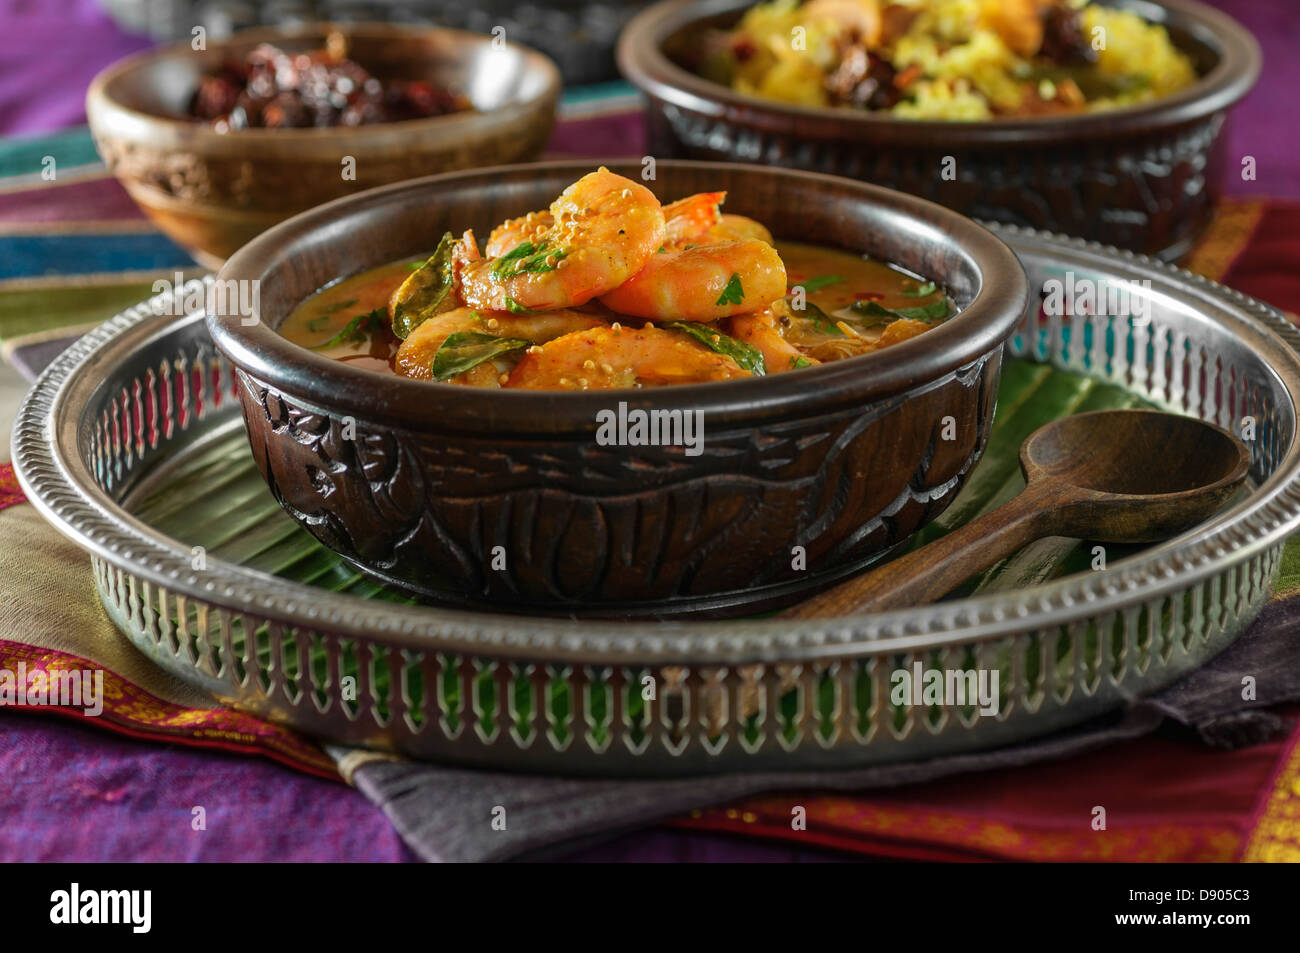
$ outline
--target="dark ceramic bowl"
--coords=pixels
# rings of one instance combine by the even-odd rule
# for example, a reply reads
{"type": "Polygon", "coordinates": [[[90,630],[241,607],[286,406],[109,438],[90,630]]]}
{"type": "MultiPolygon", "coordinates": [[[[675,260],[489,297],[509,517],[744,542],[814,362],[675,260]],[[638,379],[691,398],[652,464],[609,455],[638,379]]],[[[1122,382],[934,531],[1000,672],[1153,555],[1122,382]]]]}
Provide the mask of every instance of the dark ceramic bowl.
{"type": "Polygon", "coordinates": [[[540,155],[552,131],[560,88],[559,72],[546,56],[512,43],[494,49],[492,37],[452,30],[375,23],[310,24],[243,31],[195,52],[188,42],[140,53],[104,69],[89,86],[86,106],[89,125],[106,164],[157,227],[212,268],[264,229],[310,207],[380,185],[438,172],[528,160],[540,155]],[[240,58],[260,43],[268,42],[290,51],[320,49],[333,29],[348,37],[350,56],[381,79],[424,79],[467,95],[476,111],[369,126],[310,129],[249,129],[223,135],[185,115],[200,78],[229,56],[240,58]],[[343,176],[344,157],[354,159],[350,179],[343,176]]]}
{"type": "Polygon", "coordinates": [[[1107,0],[1107,5],[1135,11],[1145,19],[1165,25],[1174,43],[1191,58],[1201,78],[1189,88],[1148,104],[1075,116],[965,122],[900,119],[858,110],[801,107],[741,94],[696,75],[684,67],[708,29],[732,26],[754,0],[669,0],[647,10],[631,23],[619,41],[618,58],[622,72],[648,96],[647,145],[651,155],[756,162],[844,175],[920,195],[973,217],[1062,232],[1172,259],[1183,254],[1208,222],[1219,174],[1224,160],[1222,131],[1229,109],[1252,88],[1260,72],[1261,54],[1252,34],[1225,14],[1191,0],[1107,0]],[[955,158],[955,179],[940,176],[948,156],[955,158]]]}
{"type": "MultiPolygon", "coordinates": [[[[303,298],[342,275],[429,251],[444,231],[478,230],[545,205],[593,164],[551,163],[443,175],[390,186],[323,206],[274,227],[231,257],[218,280],[260,281],[260,321],[210,312],[209,324],[218,347],[237,365],[244,414],[256,462],[280,503],[309,531],[360,568],[405,590],[448,603],[545,612],[646,616],[704,610],[717,614],[783,604],[856,571],[906,538],[949,505],[982,451],[995,402],[1003,343],[1027,307],[1028,283],[1016,256],[985,228],[929,202],[848,179],[740,165],[664,161],[649,186],[666,199],[715,188],[728,190],[728,209],[768,222],[780,238],[817,242],[886,259],[942,283],[962,310],[946,324],[880,353],[760,379],[637,390],[582,392],[495,391],[433,384],[351,367],[286,341],[275,329],[303,298]],[[703,412],[703,453],[688,457],[681,447],[600,446],[597,414],[628,407],[703,412]],[[942,439],[946,417],[955,419],[956,440],[942,439]]],[[[642,166],[607,162],[614,170],[637,177],[642,166]]]]}

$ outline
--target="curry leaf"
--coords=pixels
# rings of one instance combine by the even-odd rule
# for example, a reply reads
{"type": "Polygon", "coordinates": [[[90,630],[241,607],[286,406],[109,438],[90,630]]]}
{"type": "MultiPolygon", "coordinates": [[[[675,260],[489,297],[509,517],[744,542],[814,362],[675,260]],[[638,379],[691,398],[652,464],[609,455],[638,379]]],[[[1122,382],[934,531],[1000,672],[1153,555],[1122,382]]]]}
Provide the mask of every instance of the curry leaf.
{"type": "Polygon", "coordinates": [[[322,330],[324,324],[328,322],[328,318],[340,311],[354,306],[358,303],[358,299],[353,298],[334,302],[322,308],[317,316],[307,321],[306,326],[309,331],[316,332],[322,330]]]}
{"type": "Polygon", "coordinates": [[[876,317],[888,321],[903,319],[917,320],[929,323],[948,318],[951,308],[947,298],[926,305],[912,308],[888,309],[873,301],[859,301],[850,306],[850,310],[856,314],[871,317],[876,317]]]}
{"type": "Polygon", "coordinates": [[[393,297],[392,328],[397,337],[404,339],[422,323],[455,303],[454,296],[450,296],[454,282],[452,258],[455,244],[454,236],[449,232],[443,235],[433,255],[407,277],[393,297]]]}
{"type": "Polygon", "coordinates": [[[829,336],[843,336],[844,332],[829,315],[816,305],[805,301],[805,307],[800,311],[795,312],[813,323],[814,329],[820,333],[829,336]]]}
{"type": "Polygon", "coordinates": [[[741,368],[756,376],[763,376],[766,372],[763,355],[758,348],[724,334],[709,325],[689,322],[668,322],[664,327],[679,330],[691,336],[714,352],[730,358],[741,368]]]}
{"type": "Polygon", "coordinates": [[[933,282],[926,282],[911,290],[905,290],[901,292],[902,296],[909,297],[927,297],[933,294],[938,290],[937,285],[933,282]]]}
{"type": "Polygon", "coordinates": [[[325,349],[347,343],[359,344],[365,342],[370,336],[384,328],[388,312],[383,308],[378,308],[372,311],[354,317],[335,335],[323,343],[312,346],[312,349],[325,349]]]}
{"type": "Polygon", "coordinates": [[[835,275],[822,275],[800,283],[800,286],[804,289],[805,293],[811,293],[820,289],[843,281],[842,277],[835,275]]]}
{"type": "Polygon", "coordinates": [[[482,363],[515,350],[530,347],[532,342],[523,339],[503,338],[477,332],[465,331],[450,334],[435,353],[432,365],[433,380],[444,381],[472,369],[482,363]]]}

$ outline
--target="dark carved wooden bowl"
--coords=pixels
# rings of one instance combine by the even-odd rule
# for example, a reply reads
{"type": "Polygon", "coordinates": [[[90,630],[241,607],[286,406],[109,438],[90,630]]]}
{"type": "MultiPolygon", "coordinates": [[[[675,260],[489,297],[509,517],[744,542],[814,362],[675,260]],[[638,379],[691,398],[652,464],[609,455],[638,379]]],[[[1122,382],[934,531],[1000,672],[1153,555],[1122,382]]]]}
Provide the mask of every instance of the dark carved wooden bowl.
{"type": "Polygon", "coordinates": [[[197,52],[187,42],[144,52],[112,65],[96,76],[87,93],[87,117],[98,148],[108,167],[156,225],[205,264],[213,267],[270,225],[324,202],[388,183],[435,173],[529,160],[540,156],[553,128],[561,81],[555,65],[541,53],[510,43],[494,46],[493,37],[452,30],[378,23],[273,26],[242,31],[197,52]],[[477,111],[430,118],[362,126],[301,129],[248,129],[224,135],[185,116],[200,77],[230,57],[241,58],[260,43],[271,43],[290,51],[320,49],[333,29],[348,36],[349,55],[381,79],[423,79],[455,89],[469,97],[477,111]],[[345,156],[353,160],[344,175],[345,156]]]}
{"type": "MultiPolygon", "coordinates": [[[[859,182],[802,172],[723,164],[665,161],[649,185],[665,200],[704,190],[727,189],[729,210],[767,221],[780,238],[823,243],[889,260],[942,283],[962,310],[946,323],[885,351],[797,372],[723,383],[601,392],[491,391],[414,381],[338,363],[287,341],[275,329],[298,302],[337,277],[431,250],[444,230],[478,229],[543,206],[592,166],[568,161],[427,177],[336,201],[274,227],[231,257],[218,279],[261,282],[260,321],[247,326],[238,314],[208,314],[216,344],[238,367],[244,415],[256,462],[280,503],[311,533],[365,571],[402,589],[445,603],[543,612],[641,616],[701,611],[720,614],[780,605],[858,571],[936,516],[952,501],[984,447],[995,402],[1003,343],[1028,304],[1027,278],[1014,254],[986,229],[933,203],[859,182]],[[683,447],[599,446],[597,414],[622,402],[633,408],[703,411],[703,453],[687,457],[683,447]]],[[[609,163],[617,172],[638,177],[643,166],[609,163]]]]}
{"type": "Polygon", "coordinates": [[[973,217],[1061,232],[1172,259],[1186,251],[1208,222],[1220,174],[1239,174],[1241,157],[1225,157],[1222,132],[1229,108],[1253,88],[1262,66],[1259,48],[1251,34],[1229,16],[1190,0],[1106,0],[1107,5],[1129,9],[1166,26],[1174,43],[1191,58],[1201,78],[1188,89],[1148,104],[1076,116],[966,122],[905,120],[859,110],[798,107],[742,94],[698,76],[685,67],[707,29],[733,25],[754,0],[668,0],[649,9],[630,24],[620,39],[617,58],[624,75],[647,94],[648,152],[655,156],[758,162],[848,176],[920,195],[973,217]]]}

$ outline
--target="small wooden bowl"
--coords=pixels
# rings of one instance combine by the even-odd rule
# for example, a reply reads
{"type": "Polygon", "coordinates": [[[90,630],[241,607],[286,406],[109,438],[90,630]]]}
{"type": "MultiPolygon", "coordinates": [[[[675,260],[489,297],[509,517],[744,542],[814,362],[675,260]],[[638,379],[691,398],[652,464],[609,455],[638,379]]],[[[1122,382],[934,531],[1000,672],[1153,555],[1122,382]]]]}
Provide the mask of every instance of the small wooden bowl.
{"type": "Polygon", "coordinates": [[[1229,108],[1248,93],[1259,77],[1262,55],[1252,35],[1229,16],[1192,0],[1108,0],[1108,5],[1131,10],[1166,27],[1174,43],[1193,60],[1201,79],[1186,89],[1148,104],[1072,116],[982,121],[909,120],[863,110],[800,107],[742,94],[693,74],[681,64],[707,30],[733,26],[755,0],[666,0],[640,14],[621,35],[617,56],[623,74],[648,95],[648,151],[655,156],[758,162],[843,175],[917,194],[974,217],[1070,234],[1171,259],[1183,255],[1209,220],[1224,156],[1222,130],[1229,108]],[[951,156],[955,180],[940,175],[951,156]]]}
{"type": "Polygon", "coordinates": [[[390,24],[311,24],[298,27],[248,30],[196,52],[187,42],[139,54],[108,67],[93,80],[87,95],[87,115],[98,149],[110,169],[154,223],[203,263],[214,267],[260,232],[302,210],[383,184],[440,172],[533,159],[540,155],[553,129],[560,86],[560,74],[550,59],[525,47],[507,43],[494,49],[492,37],[446,29],[413,28],[390,24]],[[312,129],[250,129],[220,135],[205,123],[186,118],[189,101],[201,77],[229,57],[241,58],[259,43],[270,43],[290,51],[319,49],[335,29],[349,38],[349,55],[381,78],[423,79],[455,89],[472,99],[476,112],[357,127],[312,129]],[[356,178],[344,178],[344,162],[350,156],[356,178]]]}
{"type": "MultiPolygon", "coordinates": [[[[1016,256],[986,229],[932,203],[858,182],[810,173],[728,164],[663,161],[649,185],[663,200],[714,189],[728,190],[727,210],[765,220],[781,238],[817,242],[886,259],[941,283],[962,310],[943,325],[878,353],[766,378],[650,389],[577,392],[491,390],[432,384],[353,367],[291,343],[275,330],[302,299],[342,275],[430,251],[444,231],[487,230],[496,222],[542,207],[595,163],[544,163],[446,175],[390,186],[315,209],[271,229],[231,257],[217,281],[260,282],[260,310],[253,324],[234,312],[208,314],[215,343],[237,366],[245,418],[256,463],[284,508],[319,539],[362,569],[403,589],[448,603],[539,612],[657,615],[702,611],[718,614],[784,604],[860,569],[945,509],[982,453],[995,401],[1002,348],[1028,303],[1028,282],[1016,256]],[[596,441],[601,412],[617,412],[621,401],[630,409],[703,414],[702,454],[687,455],[682,446],[605,446],[596,441]]],[[[613,170],[638,178],[642,164],[608,161],[613,170]]]]}

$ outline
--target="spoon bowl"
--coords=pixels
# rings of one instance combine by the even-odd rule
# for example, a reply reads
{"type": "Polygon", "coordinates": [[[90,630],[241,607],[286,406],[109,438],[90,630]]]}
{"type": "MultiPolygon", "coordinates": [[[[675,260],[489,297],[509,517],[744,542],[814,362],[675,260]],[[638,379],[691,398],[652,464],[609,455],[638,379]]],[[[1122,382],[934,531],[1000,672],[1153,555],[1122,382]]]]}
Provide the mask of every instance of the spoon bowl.
{"type": "Polygon", "coordinates": [[[852,614],[920,604],[940,598],[971,576],[1010,555],[1032,541],[1053,535],[1111,543],[1155,542],[1179,534],[1209,518],[1228,501],[1249,474],[1250,453],[1241,440],[1221,428],[1193,418],[1149,410],[1103,410],[1063,418],[1038,429],[1021,445],[1020,460],[1027,487],[1012,500],[932,543],[782,612],[786,618],[811,618],[852,614]]]}
{"type": "Polygon", "coordinates": [[[1228,432],[1198,419],[1150,410],[1104,410],[1075,415],[1049,423],[1030,436],[1022,446],[1020,458],[1028,486],[1046,485],[1055,490],[1061,505],[1062,535],[1075,535],[1102,542],[1148,542],[1172,537],[1209,517],[1230,498],[1249,472],[1250,454],[1244,443],[1228,432]]]}
{"type": "Polygon", "coordinates": [[[1141,409],[1097,411],[1066,417],[1043,426],[1023,443],[1020,460],[1027,476],[1039,474],[1093,490],[1120,495],[1147,496],[1190,492],[1240,478],[1249,467],[1249,453],[1239,439],[1221,429],[1194,418],[1141,409]],[[1159,458],[1159,466],[1147,465],[1156,454],[1159,458]]]}

